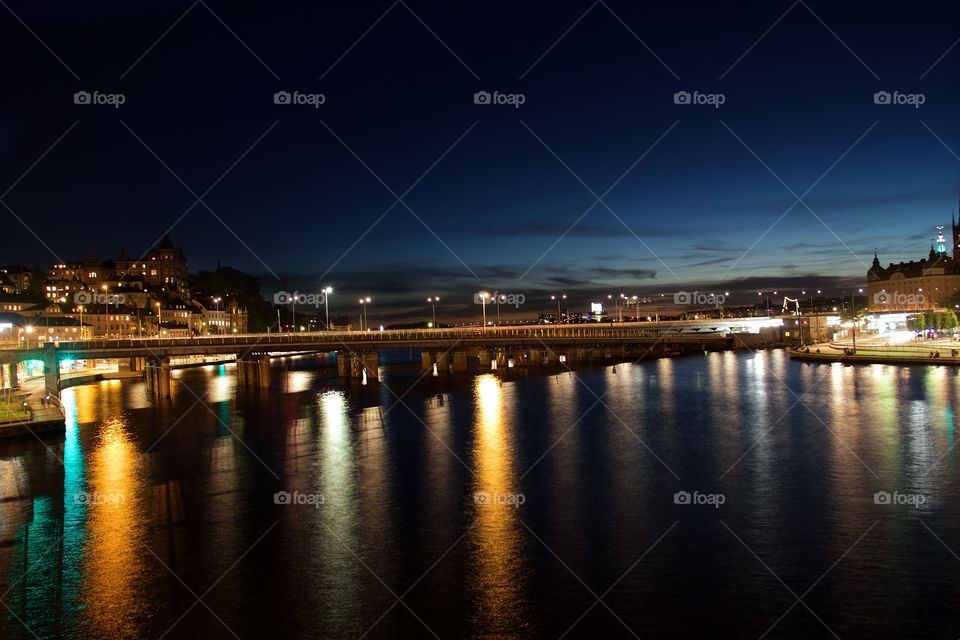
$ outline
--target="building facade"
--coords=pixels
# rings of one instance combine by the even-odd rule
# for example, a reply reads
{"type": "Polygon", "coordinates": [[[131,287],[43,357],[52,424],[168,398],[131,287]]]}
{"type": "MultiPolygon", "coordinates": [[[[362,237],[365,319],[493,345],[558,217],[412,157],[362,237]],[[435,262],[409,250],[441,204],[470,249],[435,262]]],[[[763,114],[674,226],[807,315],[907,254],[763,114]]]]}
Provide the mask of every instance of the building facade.
{"type": "Polygon", "coordinates": [[[891,263],[886,267],[882,266],[876,253],[867,274],[869,310],[874,312],[893,311],[916,311],[943,307],[946,299],[960,292],[960,228],[954,220],[952,226],[952,246],[948,252],[942,226],[938,228],[938,235],[931,247],[927,258],[909,262],[891,263]]]}

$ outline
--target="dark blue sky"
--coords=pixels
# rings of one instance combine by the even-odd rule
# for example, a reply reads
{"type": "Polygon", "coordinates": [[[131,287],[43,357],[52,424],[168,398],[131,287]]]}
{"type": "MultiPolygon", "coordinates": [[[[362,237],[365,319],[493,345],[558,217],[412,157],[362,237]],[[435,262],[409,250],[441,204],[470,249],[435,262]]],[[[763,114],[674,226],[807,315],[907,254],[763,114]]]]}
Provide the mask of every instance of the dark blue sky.
{"type": "Polygon", "coordinates": [[[435,293],[467,306],[476,289],[524,292],[531,301],[562,290],[582,300],[609,292],[672,292],[680,289],[843,288],[862,278],[876,246],[884,263],[923,256],[938,224],[949,223],[960,193],[959,127],[960,11],[947,3],[706,2],[428,3],[281,3],[101,2],[94,6],[12,0],[0,14],[0,40],[5,59],[0,117],[0,195],[32,232],[5,209],[2,262],[48,263],[96,252],[141,254],[168,229],[195,269],[212,268],[217,260],[261,276],[266,295],[280,288],[308,290],[332,281],[345,305],[363,292],[391,305],[393,317],[422,314],[422,298],[435,293]],[[74,105],[73,93],[80,90],[124,94],[123,106],[74,105]],[[323,106],[273,104],[274,91],[324,94],[323,106]],[[473,104],[476,91],[524,94],[523,106],[473,104]],[[876,91],[923,94],[921,107],[873,103],[876,91]],[[674,104],[676,91],[723,94],[722,106],[674,104]]]}

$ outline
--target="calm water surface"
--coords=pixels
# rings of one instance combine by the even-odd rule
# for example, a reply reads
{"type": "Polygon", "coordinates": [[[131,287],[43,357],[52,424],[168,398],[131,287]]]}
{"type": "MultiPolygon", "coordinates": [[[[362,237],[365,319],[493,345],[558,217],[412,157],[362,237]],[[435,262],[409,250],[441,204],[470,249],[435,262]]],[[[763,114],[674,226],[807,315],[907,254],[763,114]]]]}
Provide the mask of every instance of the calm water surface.
{"type": "Polygon", "coordinates": [[[954,368],[820,365],[791,363],[782,351],[712,354],[551,374],[536,371],[420,379],[420,371],[403,366],[385,366],[381,386],[340,381],[314,357],[277,360],[271,393],[237,393],[232,365],[176,372],[173,401],[153,407],[142,383],[113,381],[64,391],[68,413],[66,435],[0,444],[0,638],[613,638],[722,637],[755,638],[956,638],[960,633],[960,491],[954,422],[960,379],[954,368]]]}

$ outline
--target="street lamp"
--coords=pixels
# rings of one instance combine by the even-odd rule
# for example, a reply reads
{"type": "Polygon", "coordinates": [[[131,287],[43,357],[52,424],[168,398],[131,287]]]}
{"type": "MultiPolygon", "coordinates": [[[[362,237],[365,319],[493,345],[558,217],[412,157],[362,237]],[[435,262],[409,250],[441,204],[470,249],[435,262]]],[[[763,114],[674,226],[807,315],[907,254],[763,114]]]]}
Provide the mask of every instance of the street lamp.
{"type": "Polygon", "coordinates": [[[551,295],[551,299],[557,301],[557,307],[558,311],[557,320],[557,324],[561,323],[561,299],[566,299],[568,295],[564,294],[558,295],[551,295]]]}
{"type": "Polygon", "coordinates": [[[333,292],[333,288],[330,286],[328,286],[323,289],[325,310],[326,323],[325,329],[329,332],[329,310],[328,301],[329,297],[333,292]]]}
{"type": "Polygon", "coordinates": [[[612,294],[608,294],[608,299],[613,299],[615,302],[615,308],[619,323],[622,323],[622,314],[619,307],[619,300],[626,297],[622,292],[619,296],[615,298],[612,294]]]}
{"type": "Polygon", "coordinates": [[[485,291],[478,294],[481,298],[482,310],[482,316],[483,320],[482,325],[484,332],[486,328],[485,305],[487,300],[491,295],[485,291]]]}
{"type": "MultiPolygon", "coordinates": [[[[212,301],[215,305],[215,309],[217,310],[216,321],[217,322],[213,323],[216,327],[216,333],[222,333],[222,323],[220,322],[219,305],[221,298],[219,297],[212,297],[212,301]]],[[[209,332],[209,324],[208,326],[208,334],[209,332]]]]}
{"type": "Polygon", "coordinates": [[[366,310],[367,306],[371,301],[371,299],[368,295],[367,297],[358,299],[361,306],[361,330],[365,331],[367,326],[367,314],[366,310]]]}
{"type": "Polygon", "coordinates": [[[158,311],[158,316],[157,320],[158,326],[158,339],[162,338],[162,323],[161,302],[158,301],[156,304],[158,311]]]}
{"type": "Polygon", "coordinates": [[[441,299],[437,296],[432,297],[428,297],[427,302],[431,304],[432,308],[432,315],[433,327],[435,328],[437,327],[436,314],[436,303],[441,299]]]}

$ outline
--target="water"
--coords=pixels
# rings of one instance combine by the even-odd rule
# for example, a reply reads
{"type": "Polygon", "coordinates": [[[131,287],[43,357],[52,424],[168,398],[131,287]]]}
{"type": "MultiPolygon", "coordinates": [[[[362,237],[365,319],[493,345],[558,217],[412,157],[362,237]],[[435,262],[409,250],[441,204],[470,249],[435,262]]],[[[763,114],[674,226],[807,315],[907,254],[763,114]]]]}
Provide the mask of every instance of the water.
{"type": "Polygon", "coordinates": [[[177,371],[173,402],[153,407],[141,382],[108,382],[64,391],[68,419],[65,437],[0,442],[0,633],[1,638],[599,638],[731,637],[760,638],[956,637],[960,632],[960,527],[954,423],[960,380],[954,368],[820,365],[791,363],[782,351],[714,354],[557,373],[513,371],[444,380],[401,366],[385,367],[383,386],[341,382],[311,357],[276,361],[271,394],[236,394],[232,365],[177,371]],[[874,504],[879,490],[906,504],[874,504]],[[675,504],[675,494],[684,490],[699,504],[675,504]],[[285,490],[297,504],[276,504],[274,495],[285,490]]]}

